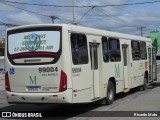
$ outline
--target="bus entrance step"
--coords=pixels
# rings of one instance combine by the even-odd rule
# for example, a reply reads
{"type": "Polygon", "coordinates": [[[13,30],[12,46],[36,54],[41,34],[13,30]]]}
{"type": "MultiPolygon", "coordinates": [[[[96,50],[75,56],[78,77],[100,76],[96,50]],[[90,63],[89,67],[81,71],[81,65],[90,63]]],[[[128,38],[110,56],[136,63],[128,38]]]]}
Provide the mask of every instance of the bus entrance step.
{"type": "Polygon", "coordinates": [[[125,93],[126,93],[130,91],[130,90],[131,89],[127,88],[122,91],[125,93]]]}

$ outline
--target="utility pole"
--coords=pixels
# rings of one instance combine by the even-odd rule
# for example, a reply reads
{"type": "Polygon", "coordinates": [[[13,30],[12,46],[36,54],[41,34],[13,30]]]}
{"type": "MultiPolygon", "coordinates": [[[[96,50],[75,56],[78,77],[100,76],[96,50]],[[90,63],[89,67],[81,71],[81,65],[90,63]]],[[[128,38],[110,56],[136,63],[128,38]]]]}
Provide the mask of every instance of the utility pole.
{"type": "Polygon", "coordinates": [[[141,30],[141,36],[143,36],[143,29],[147,27],[144,26],[141,26],[136,28],[141,30]]]}
{"type": "Polygon", "coordinates": [[[75,24],[75,9],[74,4],[74,0],[72,0],[72,8],[73,20],[73,24],[75,24]]]}
{"type": "Polygon", "coordinates": [[[59,18],[55,16],[50,16],[51,20],[52,18],[52,23],[54,23],[54,20],[59,18]]]}

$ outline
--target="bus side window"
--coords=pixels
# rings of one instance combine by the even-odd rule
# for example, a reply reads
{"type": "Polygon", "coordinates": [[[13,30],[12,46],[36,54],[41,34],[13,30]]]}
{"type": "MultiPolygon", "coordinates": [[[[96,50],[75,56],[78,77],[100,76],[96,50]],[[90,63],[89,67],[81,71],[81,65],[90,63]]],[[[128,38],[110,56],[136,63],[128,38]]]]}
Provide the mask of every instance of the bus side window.
{"type": "Polygon", "coordinates": [[[74,65],[83,64],[87,64],[88,62],[88,55],[87,44],[87,40],[85,35],[84,34],[72,33],[71,36],[71,43],[72,57],[73,63],[74,65]]]}
{"type": "Polygon", "coordinates": [[[112,62],[116,62],[121,61],[120,47],[119,39],[113,38],[109,38],[109,47],[110,61],[112,62]]]}
{"type": "Polygon", "coordinates": [[[142,60],[146,60],[147,58],[146,43],[146,42],[141,41],[140,44],[140,48],[141,58],[142,60]]]}
{"type": "Polygon", "coordinates": [[[108,62],[109,60],[109,56],[108,45],[108,41],[106,37],[102,37],[102,48],[103,56],[103,60],[104,62],[108,62]]]}
{"type": "Polygon", "coordinates": [[[0,56],[4,56],[4,48],[0,48],[0,56]]]}
{"type": "Polygon", "coordinates": [[[139,41],[132,40],[131,42],[132,52],[132,59],[135,60],[140,60],[141,56],[140,51],[140,46],[139,41]]]}

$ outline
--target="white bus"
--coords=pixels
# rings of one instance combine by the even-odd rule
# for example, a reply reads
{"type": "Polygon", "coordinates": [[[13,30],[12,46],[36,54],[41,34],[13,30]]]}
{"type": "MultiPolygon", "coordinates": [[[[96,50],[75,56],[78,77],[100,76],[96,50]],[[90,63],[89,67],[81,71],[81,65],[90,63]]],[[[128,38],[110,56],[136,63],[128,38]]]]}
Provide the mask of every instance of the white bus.
{"type": "Polygon", "coordinates": [[[63,24],[39,24],[37,25],[31,25],[15,27],[7,29],[5,52],[5,80],[7,99],[8,103],[36,103],[34,104],[43,103],[88,103],[100,100],[104,103],[112,104],[117,93],[123,92],[127,92],[131,89],[139,86],[144,89],[145,89],[147,83],[153,82],[156,78],[155,63],[155,53],[153,48],[151,39],[147,38],[130,35],[107,31],[90,28],[79,26],[63,24]]]}

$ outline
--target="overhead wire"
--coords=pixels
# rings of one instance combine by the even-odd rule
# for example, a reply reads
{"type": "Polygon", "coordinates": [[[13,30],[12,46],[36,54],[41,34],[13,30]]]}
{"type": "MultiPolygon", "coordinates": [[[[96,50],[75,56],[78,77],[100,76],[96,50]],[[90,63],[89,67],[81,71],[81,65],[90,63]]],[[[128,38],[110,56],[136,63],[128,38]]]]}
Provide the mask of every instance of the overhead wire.
{"type": "Polygon", "coordinates": [[[71,5],[65,6],[67,5],[57,5],[43,4],[32,3],[22,2],[11,1],[5,0],[0,0],[2,2],[12,3],[21,4],[30,5],[41,6],[45,6],[60,7],[82,7],[80,8],[87,7],[113,7],[124,6],[139,5],[147,4],[158,3],[160,2],[159,0],[154,1],[140,2],[131,3],[117,4],[103,5],[90,5],[82,6],[74,5],[76,6],[71,5]]]}
{"type": "Polygon", "coordinates": [[[0,2],[1,3],[6,5],[9,6],[19,9],[25,11],[38,15],[48,17],[47,15],[42,14],[38,13],[25,9],[12,5],[4,2],[0,2]]]}
{"type": "Polygon", "coordinates": [[[18,26],[18,25],[7,23],[0,21],[0,25],[9,26],[7,27],[12,26],[18,26]]]}
{"type": "MultiPolygon", "coordinates": [[[[52,17],[50,16],[38,13],[28,10],[22,8],[12,5],[6,3],[6,2],[10,3],[23,4],[30,5],[45,6],[52,6],[57,7],[57,5],[45,5],[39,4],[25,3],[12,1],[2,0],[0,0],[0,3],[2,3],[9,6],[19,9],[25,11],[38,15],[44,16],[47,17],[52,17]]],[[[115,6],[130,5],[143,4],[160,2],[160,1],[150,1],[150,2],[132,3],[125,4],[113,5],[102,5],[105,6],[115,6]]],[[[85,5],[87,6],[81,5],[81,7],[91,7],[91,9],[89,9],[79,21],[78,23],[90,12],[93,8],[98,7],[103,7],[99,5],[100,6],[93,5],[89,4],[91,5],[85,5]]],[[[57,19],[69,21],[70,21],[72,20],[62,19],[58,17],[57,18],[57,19]]],[[[109,15],[105,13],[106,16],[112,16],[110,15],[109,15]]],[[[78,7],[76,4],[74,7],[78,7]]],[[[58,6],[61,7],[66,7],[64,6],[58,6]]]]}
{"type": "MultiPolygon", "coordinates": [[[[109,12],[102,8],[94,8],[96,9],[101,12],[101,13],[105,15],[105,17],[112,17],[112,15],[108,13],[109,12]]],[[[89,0],[91,4],[91,1],[94,5],[94,2],[90,0],[89,0]]],[[[117,21],[113,21],[111,22],[118,23],[117,21]]],[[[125,22],[123,20],[119,19],[120,21],[125,22]]]]}
{"type": "MultiPolygon", "coordinates": [[[[96,10],[97,12],[97,10],[104,14],[108,17],[109,15],[102,10],[99,9],[101,8],[94,8],[94,10],[96,10]]],[[[89,5],[91,5],[91,2],[94,4],[93,2],[89,0],[90,1],[84,1],[89,5]]],[[[85,5],[80,2],[80,1],[76,1],[83,6],[85,5]]],[[[88,13],[92,10],[92,14],[93,13],[93,9],[91,9],[85,16],[89,14],[88,13]]],[[[101,15],[99,13],[96,13],[98,15],[98,14],[101,15]]],[[[115,22],[114,20],[113,22],[115,22]]],[[[84,18],[84,17],[83,16],[83,18],[84,18]]],[[[95,14],[95,13],[94,13],[94,14],[95,14]]]]}
{"type": "MultiPolygon", "coordinates": [[[[108,13],[108,11],[105,10],[103,8],[94,8],[95,11],[97,11],[96,14],[98,16],[98,15],[102,15],[103,14],[105,17],[109,17],[110,18],[110,17],[114,17],[108,13]],[[99,12],[98,11],[100,11],[101,14],[99,14],[99,12]],[[98,12],[98,13],[97,12],[98,12]]],[[[88,5],[96,4],[93,1],[89,0],[89,1],[85,1],[88,5]]],[[[116,24],[119,23],[118,21],[111,21],[113,22],[116,23],[116,24]]],[[[120,21],[125,22],[122,19],[118,18],[120,21]]],[[[82,4],[80,1],[77,1],[79,3],[84,6],[84,4],[82,4]]],[[[95,12],[92,11],[93,14],[95,14],[95,12]]],[[[88,15],[89,16],[89,15],[88,15]]],[[[116,19],[117,20],[117,19],[116,19]]]]}
{"type": "MultiPolygon", "coordinates": [[[[49,17],[50,19],[51,16],[39,13],[35,12],[25,9],[12,5],[7,3],[1,2],[0,3],[16,8],[17,9],[19,9],[33,14],[42,16],[47,17],[49,17]]],[[[72,20],[62,19],[58,17],[57,18],[57,19],[69,21],[70,21],[72,20]]]]}
{"type": "MultiPolygon", "coordinates": [[[[90,8],[92,9],[88,9],[86,13],[82,16],[76,24],[79,24],[83,26],[85,25],[80,24],[81,20],[92,10],[95,8],[90,8]]],[[[84,6],[81,2],[77,1],[77,2],[83,6],[84,6]]]]}
{"type": "Polygon", "coordinates": [[[93,9],[95,8],[93,7],[89,9],[81,18],[77,23],[78,25],[84,17],[93,9]]]}
{"type": "MultiPolygon", "coordinates": [[[[85,7],[90,7],[90,8],[80,19],[77,23],[80,24],[80,23],[85,16],[89,14],[88,13],[94,9],[95,8],[100,10],[98,11],[101,11],[100,8],[105,7],[116,7],[120,6],[135,5],[141,5],[146,4],[159,3],[160,1],[160,0],[155,1],[143,2],[128,3],[120,4],[104,5],[94,5],[94,3],[92,1],[89,0],[91,4],[91,2],[93,3],[93,5],[89,4],[90,5],[75,5],[74,7],[84,8],[85,7]]],[[[44,6],[59,7],[73,7],[72,5],[68,6],[64,5],[48,5],[40,4],[30,3],[20,2],[12,1],[4,0],[0,0],[0,3],[16,8],[24,11],[32,13],[38,15],[46,17],[51,17],[51,16],[35,12],[25,9],[9,4],[8,3],[22,4],[29,5],[42,6],[46,7],[44,6]]],[[[11,25],[15,25],[13,24],[5,23],[0,21],[0,25],[7,25],[5,26],[9,25],[7,26],[11,25]]],[[[105,16],[112,17],[112,15],[107,14],[102,10],[101,14],[102,12],[104,15],[105,16]]],[[[59,17],[56,17],[61,20],[71,21],[72,20],[63,19],[59,17]]],[[[125,27],[137,27],[135,26],[124,26],[125,27]]],[[[117,28],[115,27],[108,27],[111,28],[117,28]]],[[[120,28],[123,27],[123,26],[118,27],[120,28]]],[[[101,15],[96,15],[99,16],[101,15]]]]}

